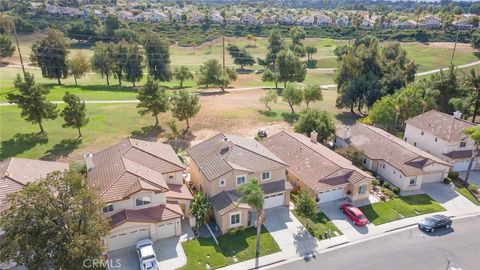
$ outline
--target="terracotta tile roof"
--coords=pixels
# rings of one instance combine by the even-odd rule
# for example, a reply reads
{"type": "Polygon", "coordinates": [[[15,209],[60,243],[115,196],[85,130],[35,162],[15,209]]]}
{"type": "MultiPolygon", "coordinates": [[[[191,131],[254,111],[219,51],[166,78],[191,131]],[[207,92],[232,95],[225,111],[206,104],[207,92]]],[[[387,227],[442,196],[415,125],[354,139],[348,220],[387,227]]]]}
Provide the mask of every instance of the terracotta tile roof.
{"type": "Polygon", "coordinates": [[[169,145],[154,142],[150,142],[133,139],[128,139],[92,155],[92,167],[88,172],[88,182],[103,202],[109,202],[116,201],[128,198],[132,194],[141,190],[150,190],[156,192],[164,192],[168,191],[168,186],[162,174],[173,172],[183,171],[185,168],[173,150],[169,145]]]}
{"type": "Polygon", "coordinates": [[[280,181],[271,182],[262,184],[260,184],[264,193],[266,194],[284,191],[286,190],[290,190],[294,187],[288,181],[284,180],[280,180],[280,181]]]}
{"type": "Polygon", "coordinates": [[[454,151],[444,154],[446,156],[452,159],[462,159],[471,158],[472,154],[472,150],[457,150],[459,151],[454,151]]]}
{"type": "Polygon", "coordinates": [[[6,206],[5,203],[8,194],[18,191],[25,185],[45,177],[50,173],[57,171],[64,171],[69,169],[69,164],[67,163],[19,158],[10,158],[1,162],[0,163],[0,211],[5,210],[6,206]]]}
{"type": "Polygon", "coordinates": [[[283,160],[289,164],[288,170],[304,182],[308,187],[317,192],[329,189],[335,186],[344,185],[350,183],[355,183],[364,179],[374,179],[371,175],[354,166],[350,161],[324,146],[318,143],[314,143],[307,137],[301,134],[282,131],[274,135],[263,140],[262,144],[283,160]]]}
{"type": "Polygon", "coordinates": [[[473,127],[475,125],[467,121],[456,118],[452,115],[450,115],[434,110],[432,110],[407,120],[405,122],[421,130],[429,133],[437,137],[449,142],[458,142],[469,137],[461,132],[466,128],[473,127]]]}
{"type": "Polygon", "coordinates": [[[191,200],[193,199],[193,195],[192,194],[186,185],[180,185],[168,184],[169,191],[168,191],[166,195],[168,199],[178,199],[191,200]]]}
{"type": "Polygon", "coordinates": [[[272,169],[285,168],[286,164],[261,144],[253,139],[246,138],[238,136],[220,133],[188,149],[188,152],[191,158],[198,166],[200,170],[205,176],[210,181],[233,170],[239,170],[251,172],[258,172],[272,169]]]}
{"type": "Polygon", "coordinates": [[[244,204],[239,202],[240,198],[240,196],[236,191],[232,190],[233,191],[223,191],[215,195],[210,198],[210,201],[214,210],[215,210],[221,215],[223,215],[237,208],[247,209],[251,208],[246,204],[244,204]]]}
{"type": "Polygon", "coordinates": [[[145,208],[135,210],[129,209],[125,209],[115,214],[110,217],[110,224],[112,228],[117,227],[127,222],[154,223],[160,222],[177,218],[183,217],[182,211],[179,205],[171,203],[167,203],[166,205],[161,205],[145,208]]]}
{"type": "MultiPolygon", "coordinates": [[[[408,143],[381,129],[371,126],[358,123],[350,127],[351,131],[351,137],[346,141],[355,148],[363,151],[366,156],[373,160],[382,160],[389,163],[400,171],[406,176],[412,176],[425,174],[423,167],[433,163],[437,163],[450,166],[448,163],[408,143]]],[[[344,137],[344,127],[336,129],[336,136],[345,141],[344,137]]]]}

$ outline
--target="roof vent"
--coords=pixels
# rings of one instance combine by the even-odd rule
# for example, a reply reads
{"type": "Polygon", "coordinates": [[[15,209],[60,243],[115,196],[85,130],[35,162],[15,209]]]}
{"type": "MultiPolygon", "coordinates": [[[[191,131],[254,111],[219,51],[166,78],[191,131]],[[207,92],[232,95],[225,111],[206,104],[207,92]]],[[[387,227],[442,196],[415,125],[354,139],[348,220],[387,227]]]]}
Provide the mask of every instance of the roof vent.
{"type": "Polygon", "coordinates": [[[459,111],[455,111],[453,114],[454,118],[457,119],[461,119],[462,113],[459,111]]]}
{"type": "Polygon", "coordinates": [[[90,171],[93,167],[93,155],[90,153],[86,153],[84,156],[85,161],[86,165],[87,171],[90,171]]]}
{"type": "Polygon", "coordinates": [[[226,142],[230,141],[229,137],[227,136],[225,136],[223,140],[226,142]]]}

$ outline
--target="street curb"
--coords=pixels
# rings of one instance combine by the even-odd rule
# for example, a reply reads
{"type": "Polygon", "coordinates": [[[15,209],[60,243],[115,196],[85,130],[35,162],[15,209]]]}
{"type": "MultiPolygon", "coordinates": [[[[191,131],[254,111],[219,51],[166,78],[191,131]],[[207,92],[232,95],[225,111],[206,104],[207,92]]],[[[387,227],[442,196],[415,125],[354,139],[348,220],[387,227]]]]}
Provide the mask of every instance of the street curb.
{"type": "Polygon", "coordinates": [[[268,263],[263,265],[259,265],[258,267],[248,268],[246,269],[249,270],[259,269],[261,268],[271,266],[287,261],[287,259],[282,259],[280,260],[268,263]]]}

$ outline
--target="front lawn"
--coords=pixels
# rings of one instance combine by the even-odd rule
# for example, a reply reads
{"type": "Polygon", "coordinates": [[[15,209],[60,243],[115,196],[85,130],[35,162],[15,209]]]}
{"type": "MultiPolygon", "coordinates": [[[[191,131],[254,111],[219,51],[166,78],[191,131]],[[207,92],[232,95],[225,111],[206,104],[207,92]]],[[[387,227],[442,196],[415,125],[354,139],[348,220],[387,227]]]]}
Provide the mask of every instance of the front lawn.
{"type": "Polygon", "coordinates": [[[480,206],[480,202],[477,198],[473,196],[467,188],[463,187],[464,188],[455,187],[455,191],[456,191],[469,200],[473,203],[478,206],[480,206]]]}
{"type": "MultiPolygon", "coordinates": [[[[187,264],[182,269],[206,269],[206,263],[208,263],[211,269],[223,267],[227,265],[249,260],[255,258],[255,250],[256,228],[249,228],[242,231],[238,231],[234,233],[228,233],[218,238],[219,243],[218,247],[213,240],[201,238],[183,243],[183,247],[187,257],[187,264]]],[[[281,251],[278,245],[263,225],[260,240],[260,256],[263,256],[281,251]]]]}
{"type": "Polygon", "coordinates": [[[323,239],[326,231],[330,230],[330,236],[333,237],[335,236],[334,232],[337,232],[340,236],[342,233],[329,219],[323,212],[319,213],[313,218],[306,218],[296,214],[294,210],[293,213],[306,229],[307,227],[309,231],[315,238],[323,239]]]}
{"type": "Polygon", "coordinates": [[[371,223],[378,225],[401,219],[434,212],[444,211],[447,210],[426,194],[417,194],[419,195],[401,196],[397,198],[393,198],[386,202],[380,202],[360,207],[361,211],[365,214],[371,223]]]}

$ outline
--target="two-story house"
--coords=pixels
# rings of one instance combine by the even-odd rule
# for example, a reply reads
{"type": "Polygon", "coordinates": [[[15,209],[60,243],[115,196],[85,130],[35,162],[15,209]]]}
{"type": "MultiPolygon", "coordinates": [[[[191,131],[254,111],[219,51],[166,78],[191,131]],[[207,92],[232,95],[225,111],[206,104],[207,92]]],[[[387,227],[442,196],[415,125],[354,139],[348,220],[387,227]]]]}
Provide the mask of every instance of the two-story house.
{"type": "Polygon", "coordinates": [[[298,25],[305,26],[312,26],[314,24],[315,18],[312,16],[305,16],[303,17],[298,20],[297,20],[296,24],[298,25]]]}
{"type": "Polygon", "coordinates": [[[419,25],[421,28],[430,29],[436,29],[441,28],[442,24],[442,20],[439,17],[431,15],[426,15],[428,16],[425,16],[419,20],[419,25]]]}
{"type": "Polygon", "coordinates": [[[121,142],[95,154],[85,154],[85,160],[88,171],[87,176],[89,186],[97,195],[100,201],[104,204],[103,214],[110,219],[111,230],[104,241],[109,251],[133,245],[140,239],[149,238],[153,241],[172,236],[177,236],[181,234],[181,218],[189,216],[189,206],[193,197],[189,190],[183,182],[183,175],[185,168],[170,145],[133,139],[127,139],[121,142]]]}
{"type": "Polygon", "coordinates": [[[225,233],[234,228],[255,226],[255,214],[248,205],[239,203],[240,195],[237,191],[238,187],[250,180],[255,178],[260,184],[265,194],[264,209],[280,206],[285,206],[289,205],[291,185],[286,180],[286,164],[261,144],[253,139],[220,133],[188,149],[190,164],[191,180],[197,190],[204,192],[209,197],[214,210],[214,215],[221,232],[225,233]]]}
{"type": "MultiPolygon", "coordinates": [[[[432,110],[407,120],[405,129],[404,140],[409,143],[451,164],[453,171],[466,171],[470,161],[474,147],[474,142],[468,136],[463,133],[464,129],[475,126],[470,122],[461,119],[461,112],[456,112],[452,115],[447,114],[434,110],[432,110]]],[[[473,164],[472,169],[477,169],[479,160],[478,156],[473,164]]]]}
{"type": "Polygon", "coordinates": [[[324,14],[321,14],[317,16],[316,24],[319,26],[331,26],[333,23],[332,19],[328,16],[324,14]]]}
{"type": "Polygon", "coordinates": [[[450,164],[420,149],[385,131],[375,127],[359,123],[349,127],[343,127],[337,128],[335,135],[335,147],[346,147],[350,146],[364,153],[364,164],[366,168],[380,176],[403,191],[409,191],[421,189],[422,184],[440,182],[447,176],[450,169],[450,164]]]}
{"type": "Polygon", "coordinates": [[[244,14],[241,18],[241,23],[247,25],[257,25],[258,23],[258,21],[256,17],[250,14],[244,14]]]}
{"type": "Polygon", "coordinates": [[[287,178],[296,190],[300,189],[308,191],[316,200],[320,206],[320,204],[336,200],[347,198],[353,202],[359,201],[368,198],[373,176],[356,167],[348,160],[328,148],[317,142],[318,134],[312,131],[310,138],[301,134],[282,131],[263,140],[262,144],[273,153],[284,161],[289,165],[287,169],[287,178]]]}

